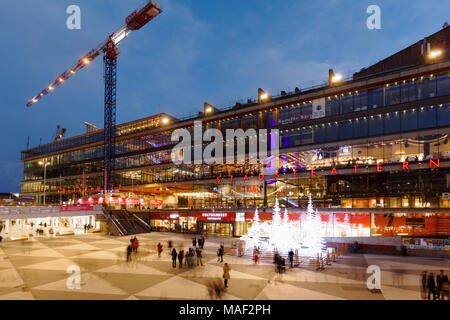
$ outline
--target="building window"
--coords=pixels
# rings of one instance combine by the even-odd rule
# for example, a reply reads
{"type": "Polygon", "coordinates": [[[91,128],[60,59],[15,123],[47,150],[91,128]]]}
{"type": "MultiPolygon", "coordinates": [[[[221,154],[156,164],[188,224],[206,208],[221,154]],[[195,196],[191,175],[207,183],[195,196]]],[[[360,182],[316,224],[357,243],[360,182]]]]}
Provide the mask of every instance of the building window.
{"type": "Polygon", "coordinates": [[[448,105],[445,105],[437,107],[437,118],[438,126],[450,125],[450,105],[446,104],[448,105]]]}
{"type": "Polygon", "coordinates": [[[339,122],[339,139],[348,139],[352,138],[353,133],[351,132],[353,131],[352,122],[348,120],[343,121],[339,122]]]}
{"type": "Polygon", "coordinates": [[[368,132],[368,121],[367,119],[359,118],[361,119],[355,120],[353,121],[354,133],[354,137],[362,137],[367,136],[368,132]]]}
{"type": "Polygon", "coordinates": [[[344,96],[342,99],[342,113],[348,113],[353,112],[353,97],[350,93],[350,95],[344,96]]]}
{"type": "Polygon", "coordinates": [[[325,106],[326,110],[326,116],[338,115],[339,113],[340,108],[338,107],[340,106],[339,99],[338,97],[334,97],[330,99],[327,99],[326,102],[325,106]]]}
{"type": "Polygon", "coordinates": [[[374,117],[369,119],[369,135],[375,135],[382,134],[383,132],[383,118],[378,116],[374,116],[374,117]]]}
{"type": "Polygon", "coordinates": [[[424,107],[423,110],[420,110],[418,120],[419,118],[419,128],[427,128],[436,126],[436,108],[432,107],[424,107]]]}
{"type": "Polygon", "coordinates": [[[439,75],[436,80],[437,82],[437,95],[439,96],[446,95],[450,94],[450,74],[441,74],[443,75],[439,75]]]}
{"type": "Polygon", "coordinates": [[[409,110],[407,111],[402,113],[401,120],[401,125],[402,131],[406,131],[413,130],[417,129],[417,120],[418,112],[416,111],[409,110]]]}
{"type": "Polygon", "coordinates": [[[388,133],[399,132],[400,130],[400,114],[398,113],[391,113],[384,116],[384,129],[385,127],[384,133],[388,133]]]}
{"type": "Polygon", "coordinates": [[[383,102],[383,88],[376,88],[368,90],[368,104],[369,108],[376,108],[384,105],[383,102]]]}
{"type": "Polygon", "coordinates": [[[398,85],[393,85],[388,87],[387,87],[385,91],[385,105],[392,105],[399,104],[400,102],[400,86],[398,85]]]}

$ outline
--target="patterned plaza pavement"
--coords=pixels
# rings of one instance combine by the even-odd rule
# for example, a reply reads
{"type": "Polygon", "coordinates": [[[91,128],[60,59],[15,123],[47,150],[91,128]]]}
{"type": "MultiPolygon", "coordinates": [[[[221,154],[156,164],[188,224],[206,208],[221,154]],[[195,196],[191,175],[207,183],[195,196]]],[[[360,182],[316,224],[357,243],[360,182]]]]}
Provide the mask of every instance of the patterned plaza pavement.
{"type": "MultiPolygon", "coordinates": [[[[49,239],[36,239],[20,242],[4,242],[0,244],[0,300],[33,299],[41,300],[68,299],[98,300],[109,299],[210,299],[206,284],[217,279],[222,279],[222,264],[217,261],[216,251],[221,241],[225,241],[225,245],[229,246],[232,239],[224,239],[208,237],[203,254],[204,265],[191,269],[185,268],[172,268],[167,242],[170,238],[178,251],[181,246],[186,250],[192,243],[192,236],[168,233],[153,233],[138,235],[140,243],[139,253],[127,264],[125,250],[131,237],[114,237],[97,234],[90,234],[49,239]],[[81,271],[81,289],[67,289],[67,280],[71,275],[67,272],[68,266],[78,266],[81,271]],[[165,246],[162,256],[158,258],[155,247],[159,241],[165,246]]],[[[450,261],[443,259],[423,258],[365,254],[347,255],[337,261],[323,271],[317,271],[306,268],[295,268],[277,276],[271,263],[253,264],[249,257],[232,257],[231,252],[223,257],[231,267],[229,287],[221,298],[226,299],[280,299],[284,300],[293,299],[305,300],[310,299],[329,300],[352,299],[420,299],[420,273],[424,270],[437,273],[440,268],[450,272],[450,261]],[[372,292],[367,289],[366,282],[368,275],[366,271],[368,265],[378,265],[381,269],[381,292],[372,292]]]]}

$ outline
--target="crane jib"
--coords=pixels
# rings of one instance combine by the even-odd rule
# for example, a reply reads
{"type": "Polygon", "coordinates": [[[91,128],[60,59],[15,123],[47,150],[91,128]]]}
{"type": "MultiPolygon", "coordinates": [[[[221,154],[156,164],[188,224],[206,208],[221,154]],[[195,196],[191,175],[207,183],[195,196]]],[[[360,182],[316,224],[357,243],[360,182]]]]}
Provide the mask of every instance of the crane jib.
{"type": "Polygon", "coordinates": [[[117,46],[121,42],[128,37],[131,32],[139,29],[160,13],[162,12],[160,5],[153,0],[149,0],[141,9],[133,11],[133,13],[126,18],[126,24],[121,27],[112,33],[111,37],[103,41],[95,48],[82,57],[73,65],[59,76],[58,76],[56,80],[30,100],[26,105],[28,108],[48,94],[98,57],[102,53],[106,51],[109,39],[117,46]]]}

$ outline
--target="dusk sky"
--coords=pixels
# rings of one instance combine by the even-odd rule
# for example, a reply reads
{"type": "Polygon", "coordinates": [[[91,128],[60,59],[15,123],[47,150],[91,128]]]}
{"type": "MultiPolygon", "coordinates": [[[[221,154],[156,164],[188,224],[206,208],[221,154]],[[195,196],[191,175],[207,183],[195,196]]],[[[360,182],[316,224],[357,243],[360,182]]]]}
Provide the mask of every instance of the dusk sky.
{"type": "MultiPolygon", "coordinates": [[[[120,46],[118,63],[117,106],[117,122],[121,123],[163,112],[179,117],[197,113],[206,101],[218,107],[232,106],[237,101],[256,97],[258,86],[273,94],[279,94],[280,90],[290,91],[297,87],[303,88],[326,81],[329,67],[347,76],[392,54],[441,29],[444,22],[450,20],[450,2],[440,0],[416,1],[332,0],[328,1],[272,0],[160,0],[163,12],[142,29],[131,34],[120,46]],[[381,7],[381,30],[370,30],[366,27],[367,7],[373,3],[381,7]]],[[[26,149],[28,135],[31,147],[50,142],[58,124],[67,129],[67,137],[85,133],[84,121],[103,127],[103,63],[101,57],[30,108],[26,108],[26,102],[51,83],[60,74],[124,23],[126,16],[143,4],[144,0],[32,0],[10,1],[2,0],[0,4],[0,55],[2,66],[0,77],[1,124],[0,159],[0,192],[19,192],[20,182],[23,178],[23,164],[20,160],[20,151],[26,149]],[[81,30],[68,30],[66,8],[73,4],[81,7],[81,30]]]]}

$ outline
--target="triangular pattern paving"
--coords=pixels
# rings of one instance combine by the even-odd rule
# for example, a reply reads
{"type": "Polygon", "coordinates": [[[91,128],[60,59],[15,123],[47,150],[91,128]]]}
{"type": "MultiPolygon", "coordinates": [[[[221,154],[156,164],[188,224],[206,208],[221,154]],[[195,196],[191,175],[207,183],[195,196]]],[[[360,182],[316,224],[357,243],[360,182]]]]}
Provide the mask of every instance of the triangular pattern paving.
{"type": "MultiPolygon", "coordinates": [[[[213,281],[222,282],[223,264],[217,261],[216,251],[222,238],[208,237],[203,253],[203,266],[196,266],[190,269],[185,266],[173,268],[166,241],[172,240],[177,250],[182,246],[185,250],[192,246],[192,236],[168,233],[139,234],[140,246],[137,255],[133,254],[131,262],[126,262],[126,250],[130,237],[113,237],[96,234],[58,237],[51,239],[34,238],[29,241],[4,242],[0,244],[0,300],[41,299],[47,300],[60,299],[82,299],[93,300],[112,299],[116,300],[157,299],[211,299],[208,292],[208,285],[213,281]],[[79,266],[81,273],[81,286],[80,290],[67,288],[68,266],[79,266]],[[159,241],[164,245],[164,251],[159,259],[156,253],[156,245],[159,241]]],[[[436,273],[441,269],[450,270],[450,260],[378,255],[360,254],[346,256],[322,271],[305,268],[288,269],[286,273],[279,275],[275,273],[274,265],[265,261],[256,266],[248,256],[241,257],[225,255],[223,260],[231,266],[229,286],[222,295],[222,299],[267,299],[271,300],[306,299],[334,300],[345,299],[420,299],[420,273],[424,270],[436,273]],[[367,275],[366,270],[368,265],[379,265],[382,271],[382,284],[381,293],[371,293],[366,286],[367,275]]]]}

